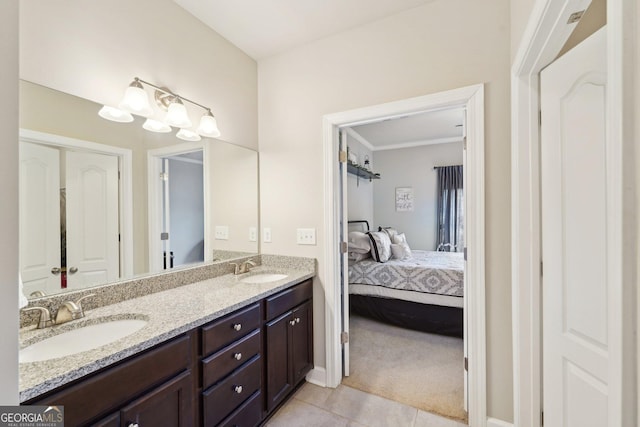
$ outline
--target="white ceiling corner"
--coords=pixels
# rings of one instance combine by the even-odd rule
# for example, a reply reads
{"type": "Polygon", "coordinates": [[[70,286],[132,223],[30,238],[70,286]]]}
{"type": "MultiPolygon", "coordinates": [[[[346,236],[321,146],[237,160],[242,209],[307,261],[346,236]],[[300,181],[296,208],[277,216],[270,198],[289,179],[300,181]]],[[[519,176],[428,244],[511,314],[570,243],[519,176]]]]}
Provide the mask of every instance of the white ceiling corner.
{"type": "Polygon", "coordinates": [[[334,34],[428,3],[434,0],[231,0],[173,0],[179,5],[256,60],[262,59],[334,34]]]}

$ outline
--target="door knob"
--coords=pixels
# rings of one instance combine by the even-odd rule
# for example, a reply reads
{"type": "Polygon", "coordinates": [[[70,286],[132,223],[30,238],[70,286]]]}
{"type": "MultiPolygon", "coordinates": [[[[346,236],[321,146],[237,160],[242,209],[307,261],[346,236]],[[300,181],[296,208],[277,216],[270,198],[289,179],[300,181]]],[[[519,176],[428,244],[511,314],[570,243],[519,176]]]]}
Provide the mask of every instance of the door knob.
{"type": "Polygon", "coordinates": [[[78,268],[76,267],[71,267],[69,270],[69,274],[76,274],[74,273],[78,272],[78,268]]]}
{"type": "Polygon", "coordinates": [[[51,270],[51,273],[54,275],[59,275],[61,273],[61,269],[57,267],[53,267],[51,270]]]}

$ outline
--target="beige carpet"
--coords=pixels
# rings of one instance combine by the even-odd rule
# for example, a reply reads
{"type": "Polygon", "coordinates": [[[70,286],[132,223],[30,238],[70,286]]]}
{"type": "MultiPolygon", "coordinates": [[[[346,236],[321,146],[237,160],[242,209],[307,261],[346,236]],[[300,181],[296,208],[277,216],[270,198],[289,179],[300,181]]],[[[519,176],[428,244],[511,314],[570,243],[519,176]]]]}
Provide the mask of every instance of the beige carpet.
{"type": "Polygon", "coordinates": [[[343,384],[360,390],[406,404],[419,409],[466,422],[467,415],[463,407],[463,343],[462,339],[403,329],[358,316],[350,316],[350,376],[343,379],[343,384]]]}

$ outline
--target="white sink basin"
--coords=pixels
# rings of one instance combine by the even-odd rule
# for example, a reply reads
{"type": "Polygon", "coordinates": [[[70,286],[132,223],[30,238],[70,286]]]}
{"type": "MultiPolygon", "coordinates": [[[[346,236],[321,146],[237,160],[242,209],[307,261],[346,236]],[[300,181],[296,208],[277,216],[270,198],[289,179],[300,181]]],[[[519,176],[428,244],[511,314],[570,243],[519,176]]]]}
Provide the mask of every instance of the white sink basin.
{"type": "Polygon", "coordinates": [[[260,273],[262,274],[257,274],[245,277],[241,279],[241,282],[246,283],[254,284],[261,283],[265,283],[277,281],[285,278],[289,275],[286,274],[272,273],[260,273]]]}
{"type": "Polygon", "coordinates": [[[121,320],[112,320],[97,324],[82,326],[39,341],[19,351],[19,362],[24,363],[41,361],[68,356],[74,354],[94,349],[113,342],[134,333],[146,325],[147,321],[136,319],[125,319],[121,320]]]}

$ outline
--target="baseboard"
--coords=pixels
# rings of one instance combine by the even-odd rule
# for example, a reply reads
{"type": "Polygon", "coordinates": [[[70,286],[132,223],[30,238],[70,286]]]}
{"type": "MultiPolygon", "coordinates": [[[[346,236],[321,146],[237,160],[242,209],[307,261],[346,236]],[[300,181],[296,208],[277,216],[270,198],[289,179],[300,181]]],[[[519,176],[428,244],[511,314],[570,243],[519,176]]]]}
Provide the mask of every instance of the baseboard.
{"type": "Polygon", "coordinates": [[[327,382],[326,373],[326,368],[320,368],[316,367],[309,372],[306,376],[306,381],[315,385],[321,386],[322,387],[326,387],[327,382]]]}
{"type": "Polygon", "coordinates": [[[513,423],[511,423],[497,419],[489,417],[487,420],[486,426],[489,427],[514,427],[513,423]]]}

